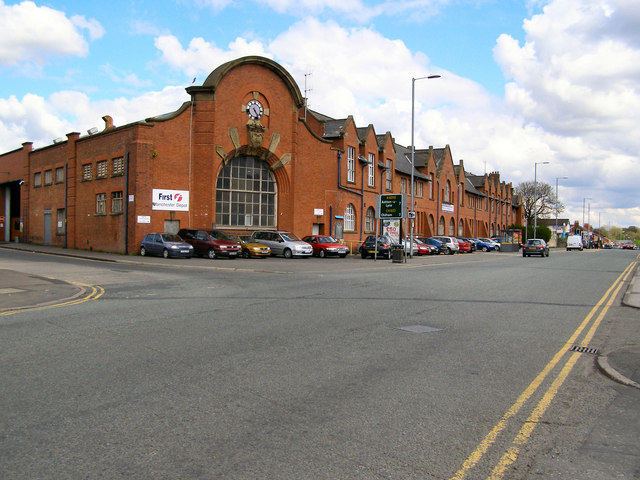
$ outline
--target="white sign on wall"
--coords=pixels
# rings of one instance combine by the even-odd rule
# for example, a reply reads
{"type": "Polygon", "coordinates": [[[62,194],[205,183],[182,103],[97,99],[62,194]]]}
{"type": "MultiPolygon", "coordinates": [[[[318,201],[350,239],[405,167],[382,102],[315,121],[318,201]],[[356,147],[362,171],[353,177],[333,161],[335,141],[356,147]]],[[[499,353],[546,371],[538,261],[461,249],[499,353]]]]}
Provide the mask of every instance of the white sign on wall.
{"type": "Polygon", "coordinates": [[[149,216],[138,216],[137,219],[137,223],[140,224],[150,224],[151,222],[151,217],[149,216]]]}
{"type": "Polygon", "coordinates": [[[189,211],[189,191],[157,189],[153,189],[152,206],[152,210],[186,211],[189,211]]]}

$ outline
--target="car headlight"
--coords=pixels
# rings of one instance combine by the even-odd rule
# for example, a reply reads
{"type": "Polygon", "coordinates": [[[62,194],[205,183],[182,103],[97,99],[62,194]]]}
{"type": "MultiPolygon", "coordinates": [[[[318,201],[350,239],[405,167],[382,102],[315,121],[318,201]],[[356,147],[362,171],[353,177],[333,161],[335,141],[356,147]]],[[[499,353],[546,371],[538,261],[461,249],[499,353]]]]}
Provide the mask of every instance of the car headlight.
{"type": "Polygon", "coordinates": [[[170,249],[171,248],[172,249],[176,249],[181,248],[176,245],[171,245],[170,249]]]}
{"type": "Polygon", "coordinates": [[[329,251],[334,252],[338,250],[336,247],[329,247],[325,250],[329,251]]]}

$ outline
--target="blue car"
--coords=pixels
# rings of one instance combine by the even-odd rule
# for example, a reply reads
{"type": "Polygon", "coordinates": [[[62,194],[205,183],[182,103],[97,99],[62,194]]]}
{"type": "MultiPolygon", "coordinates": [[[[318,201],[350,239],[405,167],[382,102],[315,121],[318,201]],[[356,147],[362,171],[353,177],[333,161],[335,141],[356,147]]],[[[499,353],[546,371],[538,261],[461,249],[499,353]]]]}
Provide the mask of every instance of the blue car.
{"type": "Polygon", "coordinates": [[[420,237],[419,240],[424,243],[431,246],[435,246],[437,249],[436,254],[444,253],[445,254],[449,253],[449,250],[446,245],[445,245],[441,242],[440,241],[433,238],[427,237],[420,237]]]}
{"type": "Polygon", "coordinates": [[[480,251],[486,252],[495,250],[495,245],[496,244],[487,242],[482,239],[478,238],[479,239],[475,239],[476,243],[477,250],[482,250],[480,251]]]}
{"type": "Polygon", "coordinates": [[[192,258],[194,251],[193,246],[185,242],[178,235],[165,233],[151,233],[145,235],[141,243],[140,252],[140,256],[151,255],[159,255],[165,258],[172,257],[177,257],[192,258]]]}

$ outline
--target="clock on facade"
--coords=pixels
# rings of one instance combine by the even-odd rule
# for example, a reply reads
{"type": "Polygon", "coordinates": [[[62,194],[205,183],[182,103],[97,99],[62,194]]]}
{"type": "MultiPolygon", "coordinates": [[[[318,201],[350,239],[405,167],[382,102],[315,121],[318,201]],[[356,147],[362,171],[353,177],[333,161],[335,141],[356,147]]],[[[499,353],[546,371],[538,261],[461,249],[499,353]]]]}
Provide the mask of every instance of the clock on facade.
{"type": "Polygon", "coordinates": [[[257,99],[252,99],[247,103],[246,108],[247,113],[250,119],[255,120],[259,120],[262,116],[264,112],[264,109],[261,103],[257,99]]]}

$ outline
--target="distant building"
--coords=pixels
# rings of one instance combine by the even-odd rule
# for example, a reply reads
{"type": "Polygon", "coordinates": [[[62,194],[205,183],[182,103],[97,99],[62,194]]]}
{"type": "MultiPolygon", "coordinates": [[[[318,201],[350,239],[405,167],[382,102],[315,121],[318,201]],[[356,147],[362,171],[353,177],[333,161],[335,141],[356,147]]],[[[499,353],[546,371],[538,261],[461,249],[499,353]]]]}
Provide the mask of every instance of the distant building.
{"type": "MultiPolygon", "coordinates": [[[[106,115],[104,129],[84,135],[74,132],[48,146],[36,149],[27,141],[21,148],[0,155],[0,240],[18,239],[24,242],[124,253],[136,253],[143,235],[156,231],[177,232],[181,227],[215,228],[238,232],[268,229],[289,230],[301,236],[314,233],[333,235],[357,250],[358,243],[377,230],[376,197],[381,194],[411,193],[410,148],[396,143],[391,133],[377,134],[373,126],[357,127],[352,117],[336,119],[306,109],[305,100],[290,74],[277,63],[263,57],[245,57],[220,65],[201,85],[186,88],[191,98],[175,111],[118,127],[106,115]]],[[[522,208],[511,184],[500,180],[499,172],[476,176],[466,171],[462,160],[455,166],[449,146],[423,148],[415,151],[414,192],[416,217],[413,231],[420,236],[436,235],[491,236],[499,233],[512,223],[522,223],[522,208]]]]}

